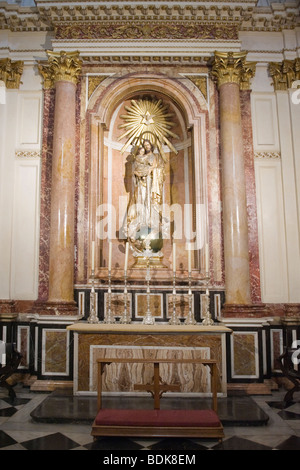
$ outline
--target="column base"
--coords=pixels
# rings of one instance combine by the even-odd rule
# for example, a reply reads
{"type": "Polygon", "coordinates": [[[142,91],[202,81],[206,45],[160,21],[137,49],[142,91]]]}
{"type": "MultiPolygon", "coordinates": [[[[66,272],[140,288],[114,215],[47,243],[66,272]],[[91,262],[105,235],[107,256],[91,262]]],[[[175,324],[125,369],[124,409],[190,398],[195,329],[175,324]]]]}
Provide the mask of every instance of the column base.
{"type": "Polygon", "coordinates": [[[7,299],[4,299],[0,300],[0,315],[5,314],[10,314],[15,312],[15,301],[7,299]]]}
{"type": "Polygon", "coordinates": [[[225,318],[250,318],[273,317],[277,317],[284,318],[288,321],[293,321],[300,318],[300,303],[280,304],[270,304],[258,303],[256,304],[243,305],[235,304],[224,304],[222,311],[222,316],[225,318]]]}
{"type": "Polygon", "coordinates": [[[295,303],[291,304],[284,304],[285,314],[286,317],[293,318],[297,318],[297,316],[299,320],[300,312],[300,303],[295,303]]]}
{"type": "Polygon", "coordinates": [[[249,304],[245,305],[233,304],[224,304],[222,311],[222,316],[225,318],[259,318],[269,316],[270,312],[265,304],[261,303],[257,304],[249,304]]]}
{"type": "Polygon", "coordinates": [[[78,309],[77,305],[74,300],[70,302],[58,301],[36,301],[34,307],[33,306],[34,313],[38,313],[40,315],[61,315],[65,316],[70,315],[78,315],[78,309]]]}

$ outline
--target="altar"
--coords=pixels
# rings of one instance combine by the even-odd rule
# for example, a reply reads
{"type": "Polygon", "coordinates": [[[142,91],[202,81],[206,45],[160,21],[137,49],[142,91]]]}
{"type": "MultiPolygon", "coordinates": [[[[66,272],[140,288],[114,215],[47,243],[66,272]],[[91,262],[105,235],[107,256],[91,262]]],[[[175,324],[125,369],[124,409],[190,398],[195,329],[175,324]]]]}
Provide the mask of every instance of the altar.
{"type": "Polygon", "coordinates": [[[210,368],[201,364],[193,364],[193,360],[206,359],[212,359],[216,361],[218,374],[217,387],[218,396],[223,397],[227,395],[226,354],[226,335],[232,331],[228,328],[217,324],[212,326],[194,325],[180,325],[158,324],[151,325],[137,324],[93,324],[86,322],[79,322],[66,327],[74,336],[74,372],[73,391],[74,395],[97,395],[97,360],[107,358],[129,359],[128,363],[122,361],[114,363],[107,367],[102,380],[103,394],[140,396],[146,392],[134,390],[134,384],[148,384],[152,382],[153,376],[153,369],[149,364],[137,363],[129,363],[131,359],[171,359],[170,363],[163,362],[160,369],[160,377],[162,382],[171,385],[179,384],[179,391],[165,393],[174,396],[211,396],[210,368]],[[175,359],[191,359],[190,363],[176,363],[175,359]]]}

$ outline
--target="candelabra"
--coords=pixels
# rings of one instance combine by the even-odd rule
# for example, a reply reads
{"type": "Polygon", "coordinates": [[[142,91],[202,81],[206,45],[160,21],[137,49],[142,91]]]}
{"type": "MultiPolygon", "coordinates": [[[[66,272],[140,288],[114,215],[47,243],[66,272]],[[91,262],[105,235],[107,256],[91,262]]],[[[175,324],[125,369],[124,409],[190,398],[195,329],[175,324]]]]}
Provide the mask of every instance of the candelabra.
{"type": "Polygon", "coordinates": [[[194,317],[192,305],[193,298],[192,294],[191,283],[191,272],[189,272],[189,287],[188,291],[189,303],[189,309],[187,317],[184,323],[187,325],[192,325],[196,324],[196,321],[194,317]]]}
{"type": "Polygon", "coordinates": [[[176,312],[176,273],[177,272],[173,271],[173,291],[172,295],[173,299],[173,310],[172,315],[169,321],[169,324],[173,325],[177,325],[181,324],[176,312]]]}
{"type": "Polygon", "coordinates": [[[120,320],[120,323],[124,324],[128,324],[131,323],[130,311],[128,311],[127,304],[127,272],[125,269],[124,274],[124,309],[123,314],[120,320]]]}
{"type": "MultiPolygon", "coordinates": [[[[209,291],[207,287],[206,289],[205,300],[204,317],[203,315],[202,325],[206,326],[210,326],[214,325],[214,322],[211,317],[210,310],[210,304],[209,291]]],[[[206,273],[207,283],[208,285],[209,274],[210,273],[206,273]]]]}
{"type": "Polygon", "coordinates": [[[115,319],[113,315],[112,316],[111,305],[111,272],[109,269],[108,274],[108,304],[104,320],[104,323],[109,324],[115,323],[115,319]]]}
{"type": "Polygon", "coordinates": [[[147,285],[147,309],[145,317],[144,316],[143,324],[152,325],[155,323],[154,319],[152,316],[151,310],[150,307],[150,278],[151,280],[150,271],[150,265],[149,258],[147,258],[147,273],[146,277],[147,285]]]}
{"type": "Polygon", "coordinates": [[[96,313],[95,306],[95,300],[96,296],[95,289],[95,276],[93,268],[92,270],[92,275],[91,273],[92,281],[92,285],[90,295],[90,313],[88,318],[88,322],[91,323],[98,323],[100,322],[98,317],[96,313]]]}

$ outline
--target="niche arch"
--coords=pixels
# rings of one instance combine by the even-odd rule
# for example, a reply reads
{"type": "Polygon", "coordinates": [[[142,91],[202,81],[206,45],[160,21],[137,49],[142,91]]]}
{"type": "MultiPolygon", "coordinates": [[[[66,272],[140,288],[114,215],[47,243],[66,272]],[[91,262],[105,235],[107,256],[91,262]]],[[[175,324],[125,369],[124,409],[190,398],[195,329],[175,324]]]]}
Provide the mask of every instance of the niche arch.
{"type": "MultiPolygon", "coordinates": [[[[193,263],[194,274],[202,277],[205,272],[205,253],[203,248],[208,241],[208,204],[207,171],[208,139],[207,140],[208,110],[207,103],[199,89],[189,79],[171,78],[161,74],[152,74],[142,75],[133,73],[123,77],[112,76],[104,79],[94,92],[86,107],[86,117],[85,121],[89,137],[86,149],[88,156],[88,202],[87,271],[91,269],[91,241],[96,240],[96,277],[107,277],[108,254],[106,234],[108,224],[113,227],[113,269],[122,276],[124,257],[124,243],[119,237],[119,229],[123,219],[122,214],[130,196],[130,172],[126,172],[128,152],[119,154],[123,143],[117,140],[123,131],[118,128],[121,122],[120,115],[124,113],[124,106],[130,104],[130,100],[148,96],[163,100],[173,114],[176,125],[173,131],[179,135],[179,141],[172,140],[179,154],[169,152],[167,156],[169,164],[166,173],[164,203],[182,207],[181,239],[176,228],[177,262],[178,269],[183,273],[187,268],[186,240],[188,235],[187,225],[197,236],[197,248],[194,252],[193,263]],[[114,214],[108,215],[103,209],[113,206],[116,210],[114,214]],[[120,210],[120,195],[122,201],[120,210]],[[116,239],[114,236],[116,226],[116,239]]],[[[164,265],[171,268],[172,257],[171,240],[164,240],[164,265]]],[[[174,236],[174,225],[171,224],[171,236],[174,236]]],[[[129,261],[129,267],[133,264],[133,260],[129,261]]]]}

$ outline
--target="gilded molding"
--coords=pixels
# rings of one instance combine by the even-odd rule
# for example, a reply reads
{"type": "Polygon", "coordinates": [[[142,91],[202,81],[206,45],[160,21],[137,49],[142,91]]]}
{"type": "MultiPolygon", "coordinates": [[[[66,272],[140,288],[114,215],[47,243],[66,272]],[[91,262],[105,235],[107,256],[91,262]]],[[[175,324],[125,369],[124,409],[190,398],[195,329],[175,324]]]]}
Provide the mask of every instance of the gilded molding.
{"type": "Polygon", "coordinates": [[[300,80],[300,58],[297,58],[293,60],[284,60],[281,62],[273,62],[269,63],[269,73],[273,80],[274,91],[287,90],[292,87],[294,81],[300,80]]]}
{"type": "Polygon", "coordinates": [[[103,65],[111,64],[126,65],[134,65],[138,64],[147,65],[151,64],[152,65],[195,65],[199,66],[199,65],[207,67],[207,63],[211,58],[207,56],[195,56],[193,55],[189,56],[183,55],[171,56],[144,55],[146,56],[138,55],[113,55],[109,56],[89,55],[81,55],[84,61],[84,65],[86,66],[91,63],[95,64],[95,63],[103,65]]]}
{"type": "Polygon", "coordinates": [[[239,53],[231,52],[216,52],[215,53],[211,71],[211,76],[217,81],[218,87],[227,83],[234,83],[238,84],[241,90],[246,90],[250,89],[250,79],[254,77],[255,73],[256,63],[252,62],[252,63],[246,61],[247,52],[237,52],[239,53]]]}
{"type": "Polygon", "coordinates": [[[44,80],[44,88],[52,88],[57,81],[67,81],[75,84],[76,85],[81,72],[82,62],[77,51],[73,52],[64,52],[66,51],[57,52],[47,51],[48,55],[48,63],[40,62],[38,66],[40,72],[44,80]]]}
{"type": "Polygon", "coordinates": [[[18,89],[21,82],[21,78],[23,71],[24,61],[19,61],[13,62],[8,58],[4,59],[0,59],[0,80],[5,83],[6,88],[11,89],[18,89]]]}
{"type": "Polygon", "coordinates": [[[16,150],[15,155],[16,158],[41,158],[41,151],[37,150],[16,150]]]}
{"type": "Polygon", "coordinates": [[[281,159],[281,155],[280,152],[270,152],[267,151],[263,152],[256,152],[254,153],[254,157],[257,159],[273,159],[281,159]]]}

